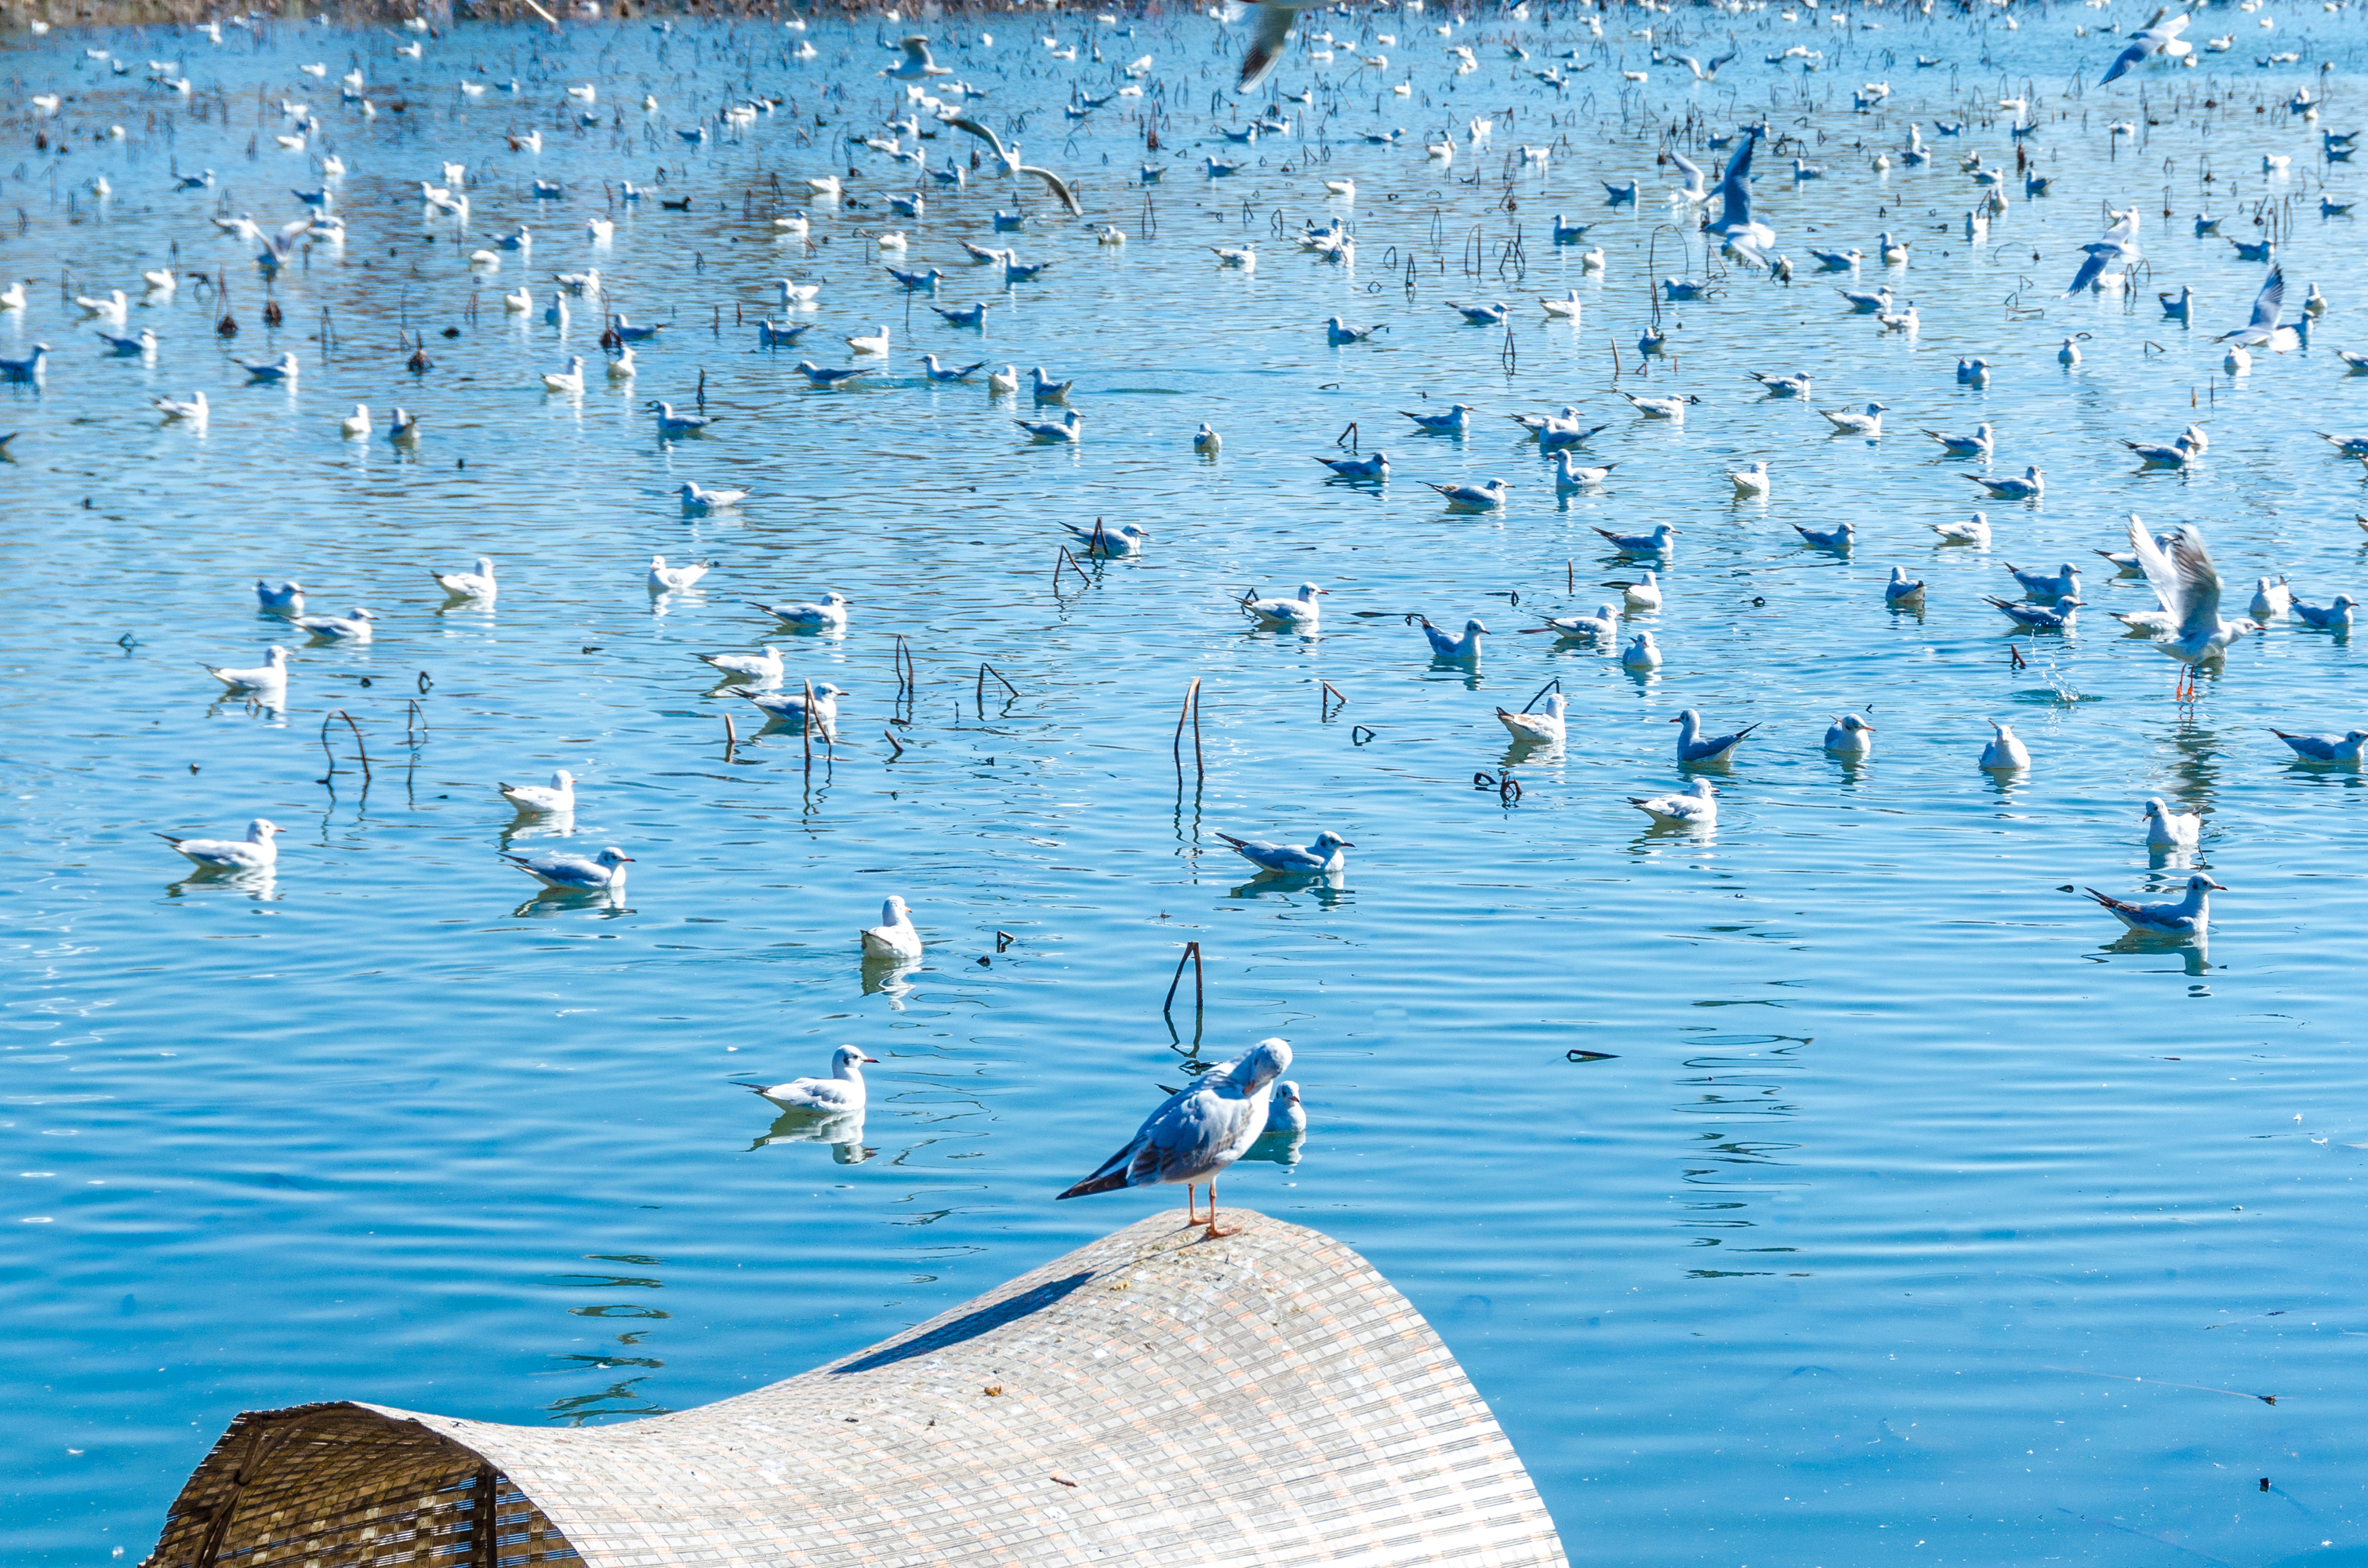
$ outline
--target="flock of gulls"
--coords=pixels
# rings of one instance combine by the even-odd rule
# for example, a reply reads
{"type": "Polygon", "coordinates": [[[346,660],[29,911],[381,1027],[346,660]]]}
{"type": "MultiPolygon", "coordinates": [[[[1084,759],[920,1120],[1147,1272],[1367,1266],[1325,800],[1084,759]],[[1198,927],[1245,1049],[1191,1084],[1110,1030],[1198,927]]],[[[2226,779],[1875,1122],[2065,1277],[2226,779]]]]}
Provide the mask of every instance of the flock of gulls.
{"type": "MultiPolygon", "coordinates": [[[[2249,597],[2230,586],[2200,529],[2191,523],[2158,535],[2135,516],[2093,551],[2101,564],[2005,565],[1987,604],[2020,631],[2038,639],[2069,631],[2089,602],[2083,572],[2141,580],[2154,604],[2116,616],[2130,636],[2161,655],[2172,699],[2192,703],[2198,669],[2216,668],[2271,625],[2341,635],[2358,604],[2340,585],[2307,595],[2275,574],[2255,574],[2249,597]]],[[[1798,261],[1755,196],[1758,165],[1785,144],[1796,150],[1770,172],[1795,187],[1825,175],[1778,124],[1740,119],[1707,140],[1724,163],[1708,168],[1671,145],[1663,153],[1682,182],[1666,194],[1678,222],[1744,273],[1774,286],[1832,278],[1837,329],[1861,316],[1878,331],[1914,334],[1921,324],[1914,301],[1902,295],[1912,242],[1902,233],[1873,238],[1873,256],[1856,247],[1801,245],[1798,261]],[[1888,281],[1866,287],[1863,269],[1891,268],[1888,281]]],[[[931,202],[977,179],[1010,191],[1015,209],[994,213],[998,233],[1026,225],[1022,195],[1048,201],[1072,222],[1101,202],[1101,176],[1093,183],[1027,158],[1018,142],[987,122],[987,88],[953,81],[924,36],[905,37],[875,74],[891,85],[895,108],[871,135],[845,140],[888,162],[887,207],[916,222],[931,202]],[[939,159],[925,142],[973,150],[939,159]]],[[[1133,1140],[1062,1198],[1156,1183],[1188,1185],[1188,1211],[1201,1223],[1197,1187],[1207,1185],[1209,1234],[1218,1234],[1213,1179],[1262,1137],[1304,1129],[1288,1043],[1265,1040],[1174,1094],[1144,1121],[1133,1140]]],[[[1478,68],[1474,44],[1447,42],[1472,23],[1406,0],[1396,10],[1265,4],[1258,9],[1235,86],[1258,88],[1293,52],[1381,86],[1375,105],[1410,98],[1381,49],[1437,33],[1457,75],[1478,68]]],[[[1599,648],[1639,676],[1664,665],[1662,574],[1674,571],[1688,527],[1663,521],[1633,531],[1597,528],[1609,551],[1634,569],[1594,611],[1547,617],[1519,631],[1599,648]]],[[[779,624],[757,651],[701,654],[719,680],[775,723],[835,739],[843,689],[791,676],[787,640],[807,632],[844,633],[852,607],[837,591],[806,601],[749,602],[779,624]]],[[[665,324],[639,323],[607,300],[596,264],[551,271],[549,289],[522,286],[501,296],[505,313],[564,326],[581,311],[600,324],[601,359],[594,369],[583,354],[540,374],[553,397],[582,397],[589,379],[631,389],[665,324]]],[[[317,148],[324,120],[307,103],[282,100],[281,151],[307,158],[321,182],[290,187],[304,210],[292,222],[268,223],[246,215],[210,220],[221,235],[251,247],[255,266],[267,276],[290,266],[300,247],[344,243],[341,158],[317,148]]],[[[955,273],[909,268],[907,233],[885,229],[869,236],[885,277],[954,328],[977,326],[1011,287],[1036,281],[1049,264],[963,240],[949,261],[989,286],[974,304],[937,305],[955,273]]],[[[1749,743],[1759,726],[1722,732],[1691,706],[1672,721],[1683,790],[1628,797],[1657,832],[1700,833],[1718,822],[1718,791],[1711,774],[1749,743]]],[[[2265,267],[2250,313],[2220,334],[2231,379],[2305,344],[2332,302],[2314,283],[2289,317],[2275,240],[2230,240],[2265,267]]],[[[973,381],[983,370],[989,396],[1028,405],[1012,422],[1025,441],[1075,448],[1086,440],[1087,415],[1069,403],[1076,380],[1018,366],[918,359],[928,384],[973,381]]],[[[169,300],[185,280],[170,266],[71,299],[102,358],[156,361],[167,352],[141,307],[169,300]]],[[[2054,176],[1938,151],[1963,125],[1935,121],[1933,142],[1911,123],[1904,144],[1879,151],[1877,167],[1956,162],[1973,202],[1962,228],[1971,241],[2005,210],[2009,181],[2041,194],[2054,176]]],[[[1619,463],[1594,460],[1589,445],[1611,427],[1574,407],[1515,415],[1560,495],[1601,491],[1619,463]]],[[[2047,493],[2036,464],[1989,466],[2011,447],[2010,437],[1982,422],[1967,430],[1922,429],[1989,506],[2038,506],[2047,493]]],[[[2149,267],[2136,207],[2112,211],[2100,234],[2083,247],[2063,294],[2128,294],[2149,267]]],[[[1813,368],[1753,371],[1751,396],[1815,409],[1822,435],[1880,444],[1902,434],[1886,429],[1880,400],[1823,407],[1813,368]]],[[[861,1117],[871,1059],[852,1045],[836,1052],[830,1076],[751,1086],[788,1112],[825,1120],[861,1117]]],[[[257,608],[284,619],[291,644],[367,644],[378,616],[361,605],[315,613],[300,582],[257,580],[257,608]]],[[[2196,870],[2179,898],[2147,903],[2089,890],[2100,912],[2136,933],[2200,941],[2209,926],[2209,894],[2226,890],[2196,870]]],[[[559,895],[614,898],[635,861],[618,846],[587,856],[553,847],[505,857],[559,895]]],[[[2102,69],[2099,84],[2197,63],[2187,13],[2169,6],[2133,32],[2102,69]]],[[[165,837],[176,853],[217,876],[269,875],[279,860],[279,825],[259,816],[237,838],[165,837]]],[[[1338,878],[1354,845],[1326,830],[1304,844],[1221,835],[1260,875],[1338,878]]],[[[1576,7],[1565,20],[1588,40],[1543,62],[1508,35],[1493,45],[1556,93],[1597,62],[1611,13],[1576,7]]],[[[1710,82],[1737,58],[1734,50],[1710,59],[1677,54],[1656,40],[1656,9],[1634,6],[1619,73],[1629,83],[1680,67],[1710,82]]],[[[809,386],[829,392],[879,376],[898,346],[889,323],[845,335],[846,363],[795,365],[809,386]]],[[[1315,92],[1282,93],[1203,161],[1202,178],[1229,179],[1244,168],[1259,137],[1281,137],[1292,127],[1286,105],[1315,108],[1315,92]]],[[[260,663],[206,666],[223,693],[267,707],[284,706],[292,672],[291,645],[271,645],[260,663]]],[[[786,276],[757,334],[764,348],[806,349],[822,283],[786,276]]],[[[1244,595],[1237,610],[1258,628],[1315,635],[1323,627],[1322,585],[1305,581],[1290,593],[1244,595]]],[[[1323,264],[1352,264],[1352,179],[1322,179],[1337,214],[1291,237],[1297,252],[1323,264]]],[[[2300,763],[2356,769],[2368,730],[2298,724],[2271,733],[2300,763]]],[[[466,226],[477,173],[469,160],[439,161],[416,179],[424,215],[466,226]]],[[[1571,710],[1558,690],[1520,711],[1494,710],[1519,752],[1561,747],[1571,710]]],[[[904,899],[891,896],[860,949],[868,960],[908,966],[924,946],[904,899]]],[[[807,241],[816,210],[854,199],[852,181],[835,171],[802,176],[804,207],[768,220],[770,238],[807,241]]],[[[433,427],[411,408],[395,406],[382,422],[365,404],[338,419],[338,437],[416,447],[433,427]]],[[[578,782],[564,769],[543,783],[499,784],[500,798],[523,819],[569,819],[578,782]]],[[[2180,854],[2197,847],[2203,824],[2156,797],[2135,814],[2151,848],[2180,854]]],[[[1487,117],[1406,145],[1435,176],[1460,156],[1491,147],[1487,117]]],[[[1456,628],[1418,621],[1430,657],[1475,666],[1495,632],[1477,616],[1456,628]]],[[[2123,439],[2143,469],[2182,469],[2201,462],[2211,437],[2202,422],[2164,441],[2123,439]]],[[[496,562],[481,556],[464,570],[423,569],[446,601],[493,604],[501,590],[496,562]]],[[[1076,551],[1098,557],[1138,555],[1154,545],[1141,524],[1065,525],[1076,551]]],[[[1408,441],[1467,437],[1482,411],[1463,402],[1403,411],[1408,441]]],[[[1529,481],[1427,482],[1450,513],[1489,514],[1529,481]]],[[[539,240],[522,222],[469,255],[472,278],[531,264],[539,240]]],[[[741,97],[675,133],[691,148],[780,108],[780,99],[741,97]]],[[[1383,449],[1316,458],[1328,483],[1352,488],[1386,486],[1393,468],[1383,449]]],[[[720,417],[653,397],[644,401],[656,437],[692,443],[720,417]]],[[[1836,714],[1821,745],[1841,759],[1867,758],[1879,728],[1862,711],[1836,714]]],[[[1977,766],[2012,776],[2035,765],[2012,725],[1992,720],[1977,766]]],[[[1634,420],[1682,425],[1701,392],[1620,392],[1634,420]]],[[[654,596],[700,591],[706,562],[651,556],[645,585],[654,596]]],[[[56,371],[56,350],[38,342],[27,355],[0,358],[0,380],[39,388],[56,371]]],[[[235,364],[251,383],[294,387],[304,356],[294,348],[235,364]]],[[[1736,496],[1766,501],[1781,491],[1782,462],[1755,461],[1726,472],[1736,496]]],[[[1452,301],[1441,330],[1504,326],[1516,308],[1502,301],[1452,301]]],[[[1083,118],[1113,97],[1140,97],[1155,66],[1148,54],[1117,72],[1122,85],[1095,98],[1081,90],[1070,118],[1083,118]]],[[[213,412],[204,389],[152,400],[166,423],[202,427],[213,412]]],[[[740,506],[746,491],[685,483],[682,511],[696,517],[740,506]]],[[[1891,565],[1883,604],[1896,610],[1920,608],[1930,585],[1905,565],[1891,565]]],[[[1989,546],[1987,513],[1930,527],[1938,547],[1989,546]]],[[[1578,246],[1588,270],[1607,265],[1587,222],[1557,212],[1554,244],[1578,246]]],[[[1856,548],[1856,527],[1795,525],[1803,548],[1847,555],[1856,548]]],[[[1321,324],[1326,345],[1344,350],[1372,340],[1379,328],[1335,314],[1321,324]]],[[[339,80],[344,112],[369,119],[372,89],[359,66],[339,80]]],[[[1175,434],[1201,460],[1219,460],[1224,436],[1208,423],[1175,434]]],[[[1209,246],[1216,269],[1255,270],[1256,244],[1209,246]]],[[[2197,298],[2188,286],[2158,295],[2165,320],[2190,324],[2197,298]]],[[[601,87],[587,82],[566,89],[585,125],[599,123],[601,87]]],[[[1656,287],[1668,303],[1702,298],[1706,278],[1670,276],[1656,287]]],[[[168,93],[190,90],[177,62],[149,61],[150,79],[168,93]]],[[[1639,181],[1604,182],[1601,203],[1616,210],[1640,201],[1639,181]]],[[[2321,130],[2328,163],[2349,162],[2357,132],[2321,130]]],[[[591,218],[581,238],[597,255],[617,238],[609,218],[591,218]]],[[[1579,317],[1577,291],[1536,301],[1546,318],[1579,317]]],[[[1959,383],[1987,385],[1995,367],[1978,357],[1959,359],[1959,383]]],[[[1767,64],[1814,71],[1820,51],[1801,45],[1767,64]]],[[[2368,462],[2368,437],[2328,433],[2344,457],[2368,462]]],[[[35,309],[21,283],[0,291],[0,312],[35,309]]],[[[1086,224],[1099,243],[1122,247],[1127,236],[1098,215],[1086,224]]],[[[2285,108],[2315,126],[2321,108],[2305,90],[2285,108]]],[[[1380,148],[1402,144],[1403,129],[1375,127],[1363,141],[1380,148]]],[[[1666,352],[1667,335],[1650,328],[1635,347],[1647,358],[1666,352]]],[[[61,112],[54,92],[28,105],[37,125],[61,112]]],[[[2032,122],[2027,100],[2007,99],[2019,139],[2032,122]]],[[[414,23],[402,52],[424,59],[427,28],[414,23]]],[[[510,151],[541,151],[541,131],[508,133],[510,151]]],[[[202,192],[213,172],[172,176],[175,188],[202,192]]],[[[1521,145],[1520,165],[1543,170],[1552,148],[1521,145]]],[[[503,83],[464,81],[471,97],[520,90],[503,83]]],[[[1819,22],[1817,0],[1798,0],[1783,16],[1819,22]]],[[[2057,358],[2067,369],[2082,356],[2078,336],[2066,336],[2057,358]]],[[[1147,188],[1172,172],[1145,164],[1132,185],[1147,188]]],[[[1860,108],[1881,103],[1888,84],[1859,87],[1860,108]]],[[[1044,40],[1053,60],[1076,60],[1076,45],[1044,40]]],[[[620,199],[638,204],[653,192],[620,181],[620,199]]],[[[2199,239],[2225,220],[2199,213],[2192,222],[2199,239]]],[[[2368,371],[2368,354],[2340,353],[2349,371],[2368,371]]],[[[811,59],[804,22],[787,24],[811,59]]]]}

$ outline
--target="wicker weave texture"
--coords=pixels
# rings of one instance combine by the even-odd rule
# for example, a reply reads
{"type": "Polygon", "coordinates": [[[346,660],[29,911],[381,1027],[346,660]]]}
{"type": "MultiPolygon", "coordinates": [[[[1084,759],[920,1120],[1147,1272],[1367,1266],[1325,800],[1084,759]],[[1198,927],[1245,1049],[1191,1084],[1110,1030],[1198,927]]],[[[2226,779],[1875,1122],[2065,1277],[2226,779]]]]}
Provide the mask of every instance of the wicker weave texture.
{"type": "Polygon", "coordinates": [[[1211,1242],[1172,1210],[1130,1226],[867,1351],[764,1389],[696,1410],[606,1427],[529,1429],[353,1403],[241,1415],[176,1502],[151,1567],[502,1568],[580,1558],[586,1568],[812,1564],[818,1568],[1023,1568],[1121,1563],[1256,1568],[1562,1564],[1564,1551],[1529,1476],[1461,1368],[1411,1305],[1358,1255],[1320,1233],[1232,1209],[1238,1233],[1211,1242]]]}

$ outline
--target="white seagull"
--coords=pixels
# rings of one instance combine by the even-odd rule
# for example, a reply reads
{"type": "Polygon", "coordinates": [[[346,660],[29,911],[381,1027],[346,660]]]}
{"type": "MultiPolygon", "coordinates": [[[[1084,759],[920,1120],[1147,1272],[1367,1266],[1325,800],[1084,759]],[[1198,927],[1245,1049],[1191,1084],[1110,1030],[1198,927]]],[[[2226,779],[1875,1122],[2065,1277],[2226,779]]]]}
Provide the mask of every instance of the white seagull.
{"type": "Polygon", "coordinates": [[[1090,1176],[1057,1196],[1064,1199],[1155,1184],[1182,1182],[1188,1185],[1188,1223],[1201,1223],[1192,1188],[1203,1181],[1211,1187],[1206,1235],[1210,1240],[1232,1233],[1218,1227],[1213,1178],[1248,1151],[1265,1129],[1272,1085],[1290,1065],[1292,1054],[1287,1041],[1274,1037],[1260,1042],[1236,1061],[1219,1063],[1167,1099],[1144,1120],[1130,1142],[1090,1176]]]}
{"type": "Polygon", "coordinates": [[[221,840],[175,837],[169,835],[157,835],[201,869],[240,871],[268,870],[276,865],[277,850],[274,835],[285,831],[267,819],[256,818],[249,824],[244,840],[221,840]]]}

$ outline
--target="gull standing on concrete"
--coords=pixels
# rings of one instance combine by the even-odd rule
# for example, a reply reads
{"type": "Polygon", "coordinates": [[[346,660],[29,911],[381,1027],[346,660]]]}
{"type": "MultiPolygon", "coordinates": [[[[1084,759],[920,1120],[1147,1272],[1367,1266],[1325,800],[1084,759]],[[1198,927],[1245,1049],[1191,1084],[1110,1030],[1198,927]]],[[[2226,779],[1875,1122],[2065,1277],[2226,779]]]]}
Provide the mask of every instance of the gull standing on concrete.
{"type": "Polygon", "coordinates": [[[1192,1189],[1204,1181],[1211,1187],[1206,1239],[1231,1234],[1217,1224],[1214,1177],[1248,1150],[1266,1128],[1272,1084],[1289,1068],[1292,1054],[1287,1041],[1273,1037],[1258,1043],[1237,1061],[1219,1063],[1159,1106],[1142,1124],[1129,1143],[1090,1176],[1057,1196],[1064,1199],[1155,1184],[1182,1182],[1188,1185],[1188,1223],[1201,1223],[1192,1189]]]}

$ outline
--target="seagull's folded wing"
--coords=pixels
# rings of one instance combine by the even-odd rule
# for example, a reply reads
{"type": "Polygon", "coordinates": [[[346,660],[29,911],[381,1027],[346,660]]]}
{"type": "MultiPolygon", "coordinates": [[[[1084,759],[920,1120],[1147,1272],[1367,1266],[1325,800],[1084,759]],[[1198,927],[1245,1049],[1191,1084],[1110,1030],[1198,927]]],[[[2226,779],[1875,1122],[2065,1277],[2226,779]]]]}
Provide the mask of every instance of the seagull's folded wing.
{"type": "Polygon", "coordinates": [[[1211,1072],[1194,1086],[1174,1097],[1155,1113],[1139,1138],[1129,1166],[1129,1185],[1201,1178],[1214,1174],[1255,1119],[1262,1121],[1261,1107],[1235,1090],[1229,1075],[1211,1072]]]}

